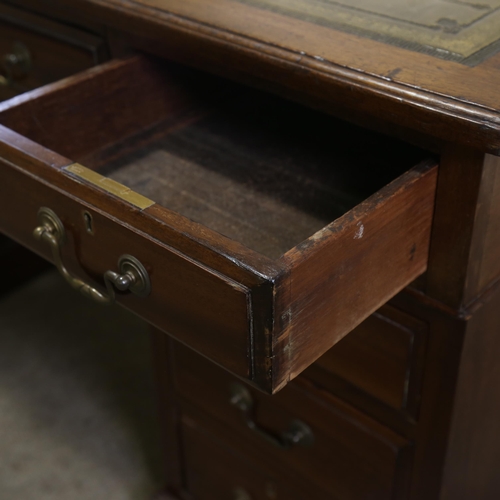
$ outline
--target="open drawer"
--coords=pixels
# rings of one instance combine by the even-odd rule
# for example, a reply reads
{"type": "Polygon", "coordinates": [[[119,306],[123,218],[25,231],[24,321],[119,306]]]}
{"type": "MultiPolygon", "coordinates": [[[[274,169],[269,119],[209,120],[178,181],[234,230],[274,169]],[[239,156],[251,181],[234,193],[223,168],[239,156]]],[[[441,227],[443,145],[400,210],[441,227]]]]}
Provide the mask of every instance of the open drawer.
{"type": "Polygon", "coordinates": [[[58,263],[74,286],[105,302],[114,294],[119,302],[169,334],[240,377],[270,393],[279,390],[375,310],[426,270],[437,170],[435,161],[422,151],[280,99],[165,62],[139,56],[114,61],[0,104],[0,230],[38,253],[58,263]],[[131,255],[143,268],[139,271],[117,263],[122,255],[131,255]],[[59,226],[38,213],[42,207],[50,209],[60,222],[59,226]]]}

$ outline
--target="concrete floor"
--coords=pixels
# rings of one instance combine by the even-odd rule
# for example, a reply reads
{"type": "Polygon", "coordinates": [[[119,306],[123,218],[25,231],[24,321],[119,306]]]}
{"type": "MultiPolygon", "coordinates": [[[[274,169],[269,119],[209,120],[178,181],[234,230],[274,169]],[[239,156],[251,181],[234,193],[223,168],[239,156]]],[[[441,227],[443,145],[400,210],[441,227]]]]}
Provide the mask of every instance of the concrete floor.
{"type": "Polygon", "coordinates": [[[121,308],[97,305],[77,294],[54,271],[42,276],[0,300],[0,500],[147,500],[162,484],[159,432],[156,414],[148,332],[145,324],[121,308]]]}

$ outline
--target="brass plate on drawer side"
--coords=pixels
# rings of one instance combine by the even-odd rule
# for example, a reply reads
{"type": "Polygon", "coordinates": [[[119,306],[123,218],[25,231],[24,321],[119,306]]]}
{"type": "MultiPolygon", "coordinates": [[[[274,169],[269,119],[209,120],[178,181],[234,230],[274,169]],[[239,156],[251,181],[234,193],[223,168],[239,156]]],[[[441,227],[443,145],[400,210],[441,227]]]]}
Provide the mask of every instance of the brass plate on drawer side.
{"type": "Polygon", "coordinates": [[[132,190],[126,186],[104,176],[77,163],[65,167],[65,170],[79,178],[84,180],[117,197],[129,203],[142,210],[144,210],[156,203],[152,200],[147,198],[132,190]]]}

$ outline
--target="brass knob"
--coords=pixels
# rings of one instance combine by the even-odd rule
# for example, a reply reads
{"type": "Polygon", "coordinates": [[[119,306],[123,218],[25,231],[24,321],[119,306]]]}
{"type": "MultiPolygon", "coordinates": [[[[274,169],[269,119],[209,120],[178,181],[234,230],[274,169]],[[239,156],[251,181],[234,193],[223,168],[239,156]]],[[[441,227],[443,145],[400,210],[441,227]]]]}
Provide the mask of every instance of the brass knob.
{"type": "Polygon", "coordinates": [[[28,76],[32,65],[32,58],[29,49],[21,42],[14,42],[13,46],[11,51],[0,58],[0,67],[1,71],[0,78],[0,85],[3,86],[15,88],[22,90],[16,82],[28,76]]]}

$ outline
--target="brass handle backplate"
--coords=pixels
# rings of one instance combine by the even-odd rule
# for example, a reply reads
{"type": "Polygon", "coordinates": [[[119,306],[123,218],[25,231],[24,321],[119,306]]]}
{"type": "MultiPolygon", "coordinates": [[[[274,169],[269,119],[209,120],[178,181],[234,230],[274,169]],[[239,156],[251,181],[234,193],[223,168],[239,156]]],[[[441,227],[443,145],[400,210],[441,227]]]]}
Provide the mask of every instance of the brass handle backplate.
{"type": "Polygon", "coordinates": [[[51,209],[44,207],[38,211],[38,224],[33,234],[37,240],[47,243],[51,249],[53,260],[60,273],[72,287],[79,291],[84,295],[100,303],[106,304],[113,303],[116,299],[115,288],[120,291],[129,291],[138,296],[144,297],[149,295],[151,290],[149,275],[141,262],[131,255],[122,255],[118,261],[119,273],[109,270],[105,272],[103,277],[107,293],[102,292],[70,274],[63,263],[61,255],[61,247],[66,243],[66,234],[65,229],[60,219],[51,209]]]}
{"type": "Polygon", "coordinates": [[[290,424],[288,429],[278,434],[273,433],[258,424],[254,417],[254,401],[251,394],[247,388],[239,383],[236,382],[231,385],[231,390],[230,403],[241,411],[244,420],[247,426],[271,444],[281,449],[288,449],[295,445],[306,447],[312,446],[314,442],[314,435],[309,426],[300,420],[293,420],[290,424]]]}
{"type": "Polygon", "coordinates": [[[21,42],[14,42],[13,46],[11,51],[0,58],[0,69],[2,70],[2,74],[0,74],[0,86],[10,87],[19,90],[26,90],[17,85],[17,80],[20,80],[28,76],[32,65],[32,58],[29,49],[21,42]]]}

